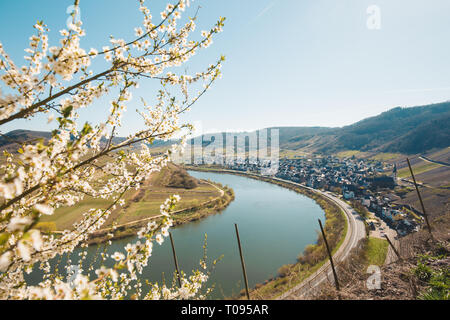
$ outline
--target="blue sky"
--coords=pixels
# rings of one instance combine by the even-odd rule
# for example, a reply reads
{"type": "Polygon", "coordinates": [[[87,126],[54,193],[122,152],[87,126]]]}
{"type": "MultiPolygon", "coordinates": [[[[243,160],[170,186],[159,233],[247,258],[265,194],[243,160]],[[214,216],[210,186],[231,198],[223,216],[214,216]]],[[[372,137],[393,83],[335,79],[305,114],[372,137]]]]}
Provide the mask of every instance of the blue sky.
{"type": "MultiPolygon", "coordinates": [[[[189,69],[194,71],[216,61],[222,53],[227,57],[223,69],[223,76],[184,118],[190,121],[200,121],[205,131],[248,130],[273,126],[344,126],[397,106],[412,106],[450,100],[450,18],[450,0],[339,0],[195,0],[191,8],[191,16],[200,4],[198,31],[209,28],[221,15],[227,18],[223,33],[216,37],[212,46],[195,57],[189,69]],[[378,5],[381,15],[381,30],[367,29],[367,8],[371,5],[378,5]]],[[[22,59],[34,22],[42,18],[51,29],[50,39],[58,39],[57,31],[64,28],[67,17],[66,8],[73,2],[68,0],[0,1],[0,40],[13,58],[22,59]]],[[[139,25],[141,18],[136,0],[81,0],[81,14],[87,36],[81,44],[87,49],[107,45],[109,35],[130,39],[134,28],[139,25]]],[[[145,83],[135,92],[120,134],[126,134],[140,123],[134,112],[141,96],[149,100],[154,94],[154,85],[145,83]]],[[[2,132],[20,128],[47,130],[53,129],[42,118],[3,126],[2,132]]],[[[82,115],[82,120],[100,119],[109,108],[108,99],[99,101],[89,113],[82,115]]],[[[165,1],[146,1],[156,18],[165,1]]]]}

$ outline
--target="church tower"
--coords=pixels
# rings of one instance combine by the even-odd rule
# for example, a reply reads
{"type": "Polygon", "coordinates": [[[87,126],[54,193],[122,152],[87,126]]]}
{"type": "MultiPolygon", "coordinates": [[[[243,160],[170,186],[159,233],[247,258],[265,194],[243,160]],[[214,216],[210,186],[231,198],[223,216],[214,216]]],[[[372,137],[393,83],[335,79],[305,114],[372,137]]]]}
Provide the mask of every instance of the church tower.
{"type": "Polygon", "coordinates": [[[393,180],[394,178],[394,182],[396,185],[397,175],[397,167],[395,162],[394,164],[394,165],[392,176],[393,180]]]}

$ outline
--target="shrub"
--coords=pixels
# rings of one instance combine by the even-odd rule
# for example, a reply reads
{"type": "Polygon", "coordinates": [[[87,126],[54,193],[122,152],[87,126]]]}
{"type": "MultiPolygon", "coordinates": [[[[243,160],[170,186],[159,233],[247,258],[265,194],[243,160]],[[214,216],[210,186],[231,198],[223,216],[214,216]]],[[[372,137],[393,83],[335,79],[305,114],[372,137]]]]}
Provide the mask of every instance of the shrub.
{"type": "Polygon", "coordinates": [[[287,277],[290,273],[290,265],[284,265],[280,267],[277,272],[278,272],[278,275],[283,278],[283,277],[287,277]]]}
{"type": "Polygon", "coordinates": [[[426,281],[430,280],[432,273],[432,269],[425,264],[420,262],[419,262],[417,267],[414,270],[414,274],[422,281],[426,281]]]}

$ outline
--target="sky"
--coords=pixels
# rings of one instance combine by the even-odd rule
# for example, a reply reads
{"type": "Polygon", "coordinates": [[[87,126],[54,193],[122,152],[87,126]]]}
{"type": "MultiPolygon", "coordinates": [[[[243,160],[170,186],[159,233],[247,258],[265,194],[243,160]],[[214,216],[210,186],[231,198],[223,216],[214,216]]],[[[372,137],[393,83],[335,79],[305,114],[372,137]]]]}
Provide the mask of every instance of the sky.
{"type": "MultiPolygon", "coordinates": [[[[222,54],[227,57],[222,69],[223,76],[183,118],[202,127],[204,132],[229,131],[243,131],[275,126],[345,126],[398,106],[407,107],[446,101],[450,99],[450,18],[450,1],[445,0],[229,0],[195,0],[188,12],[192,16],[200,5],[197,30],[208,30],[220,16],[226,17],[224,32],[215,37],[213,45],[196,55],[189,64],[188,71],[198,71],[216,61],[222,54]],[[375,6],[377,13],[368,9],[375,6]]],[[[70,0],[8,1],[1,0],[0,5],[0,41],[13,58],[21,61],[35,22],[43,19],[51,30],[49,42],[58,40],[58,30],[65,28],[68,16],[66,9],[74,2],[70,0]]],[[[136,0],[81,0],[81,18],[87,35],[81,43],[87,50],[108,45],[109,35],[131,39],[135,29],[142,21],[136,0]]],[[[119,133],[124,136],[139,126],[139,118],[134,111],[140,104],[139,96],[149,100],[155,96],[155,86],[143,80],[140,89],[132,93],[134,97],[119,133]]],[[[15,129],[52,130],[52,124],[48,125],[43,117],[28,121],[23,121],[3,126],[0,131],[5,132],[15,129]]],[[[101,99],[90,108],[88,113],[82,114],[81,121],[94,121],[105,118],[109,99],[101,99]]],[[[166,1],[157,0],[146,2],[154,17],[158,16],[166,1]]]]}

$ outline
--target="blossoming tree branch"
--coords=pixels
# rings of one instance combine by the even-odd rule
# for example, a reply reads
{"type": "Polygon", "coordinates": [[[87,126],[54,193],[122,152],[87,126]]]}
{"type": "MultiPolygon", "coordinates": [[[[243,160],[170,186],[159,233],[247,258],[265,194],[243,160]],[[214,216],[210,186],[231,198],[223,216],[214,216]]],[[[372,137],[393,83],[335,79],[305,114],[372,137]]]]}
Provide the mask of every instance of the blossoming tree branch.
{"type": "MultiPolygon", "coordinates": [[[[174,195],[161,205],[162,220],[150,223],[139,232],[140,241],[126,246],[122,252],[102,256],[102,263],[110,259],[114,266],[107,269],[105,262],[91,277],[87,269],[74,275],[68,264],[64,274],[50,273],[50,259],[70,253],[77,247],[86,247],[89,236],[103,225],[113,210],[124,204],[124,194],[130,189],[138,189],[149,175],[165,166],[180,145],[175,146],[164,155],[152,156],[148,147],[157,139],[169,140],[181,132],[190,132],[192,125],[181,122],[179,116],[193,105],[219,77],[223,57],[202,72],[190,75],[185,72],[174,73],[201,49],[210,46],[214,35],[222,31],[225,18],[220,18],[210,30],[195,36],[197,14],[181,23],[181,15],[189,6],[189,0],[182,0],[170,5],[155,18],[143,1],[139,0],[139,9],[143,16],[142,25],[135,28],[135,38],[126,40],[112,37],[108,46],[86,50],[80,47],[80,39],[86,35],[73,13],[69,30],[60,30],[61,38],[58,46],[48,47],[48,29],[44,22],[37,23],[26,52],[26,65],[19,67],[14,63],[0,43],[0,126],[46,114],[55,127],[48,142],[18,142],[16,153],[5,152],[6,159],[0,168],[0,299],[119,299],[132,296],[141,299],[168,299],[202,297],[198,292],[208,278],[204,263],[190,276],[183,275],[181,288],[152,283],[146,292],[137,276],[148,263],[154,241],[163,242],[173,222],[170,215],[179,197],[174,195]],[[87,196],[110,200],[108,208],[90,208],[71,229],[59,235],[41,233],[35,226],[43,215],[52,215],[55,209],[64,206],[74,206],[87,196]],[[137,88],[140,81],[151,81],[158,81],[160,87],[155,96],[156,103],[152,105],[144,103],[138,111],[145,125],[118,143],[114,143],[127,103],[132,99],[131,90],[137,88]],[[79,110],[91,107],[94,101],[105,95],[114,96],[104,120],[96,124],[80,123],[79,110]],[[33,286],[25,281],[24,273],[31,271],[35,265],[44,271],[42,282],[33,286]],[[99,72],[94,72],[94,63],[99,59],[105,60],[108,66],[99,72]]],[[[85,251],[81,256],[79,267],[86,256],[85,251]]],[[[74,4],[77,9],[80,5],[78,0],[74,4]]]]}

